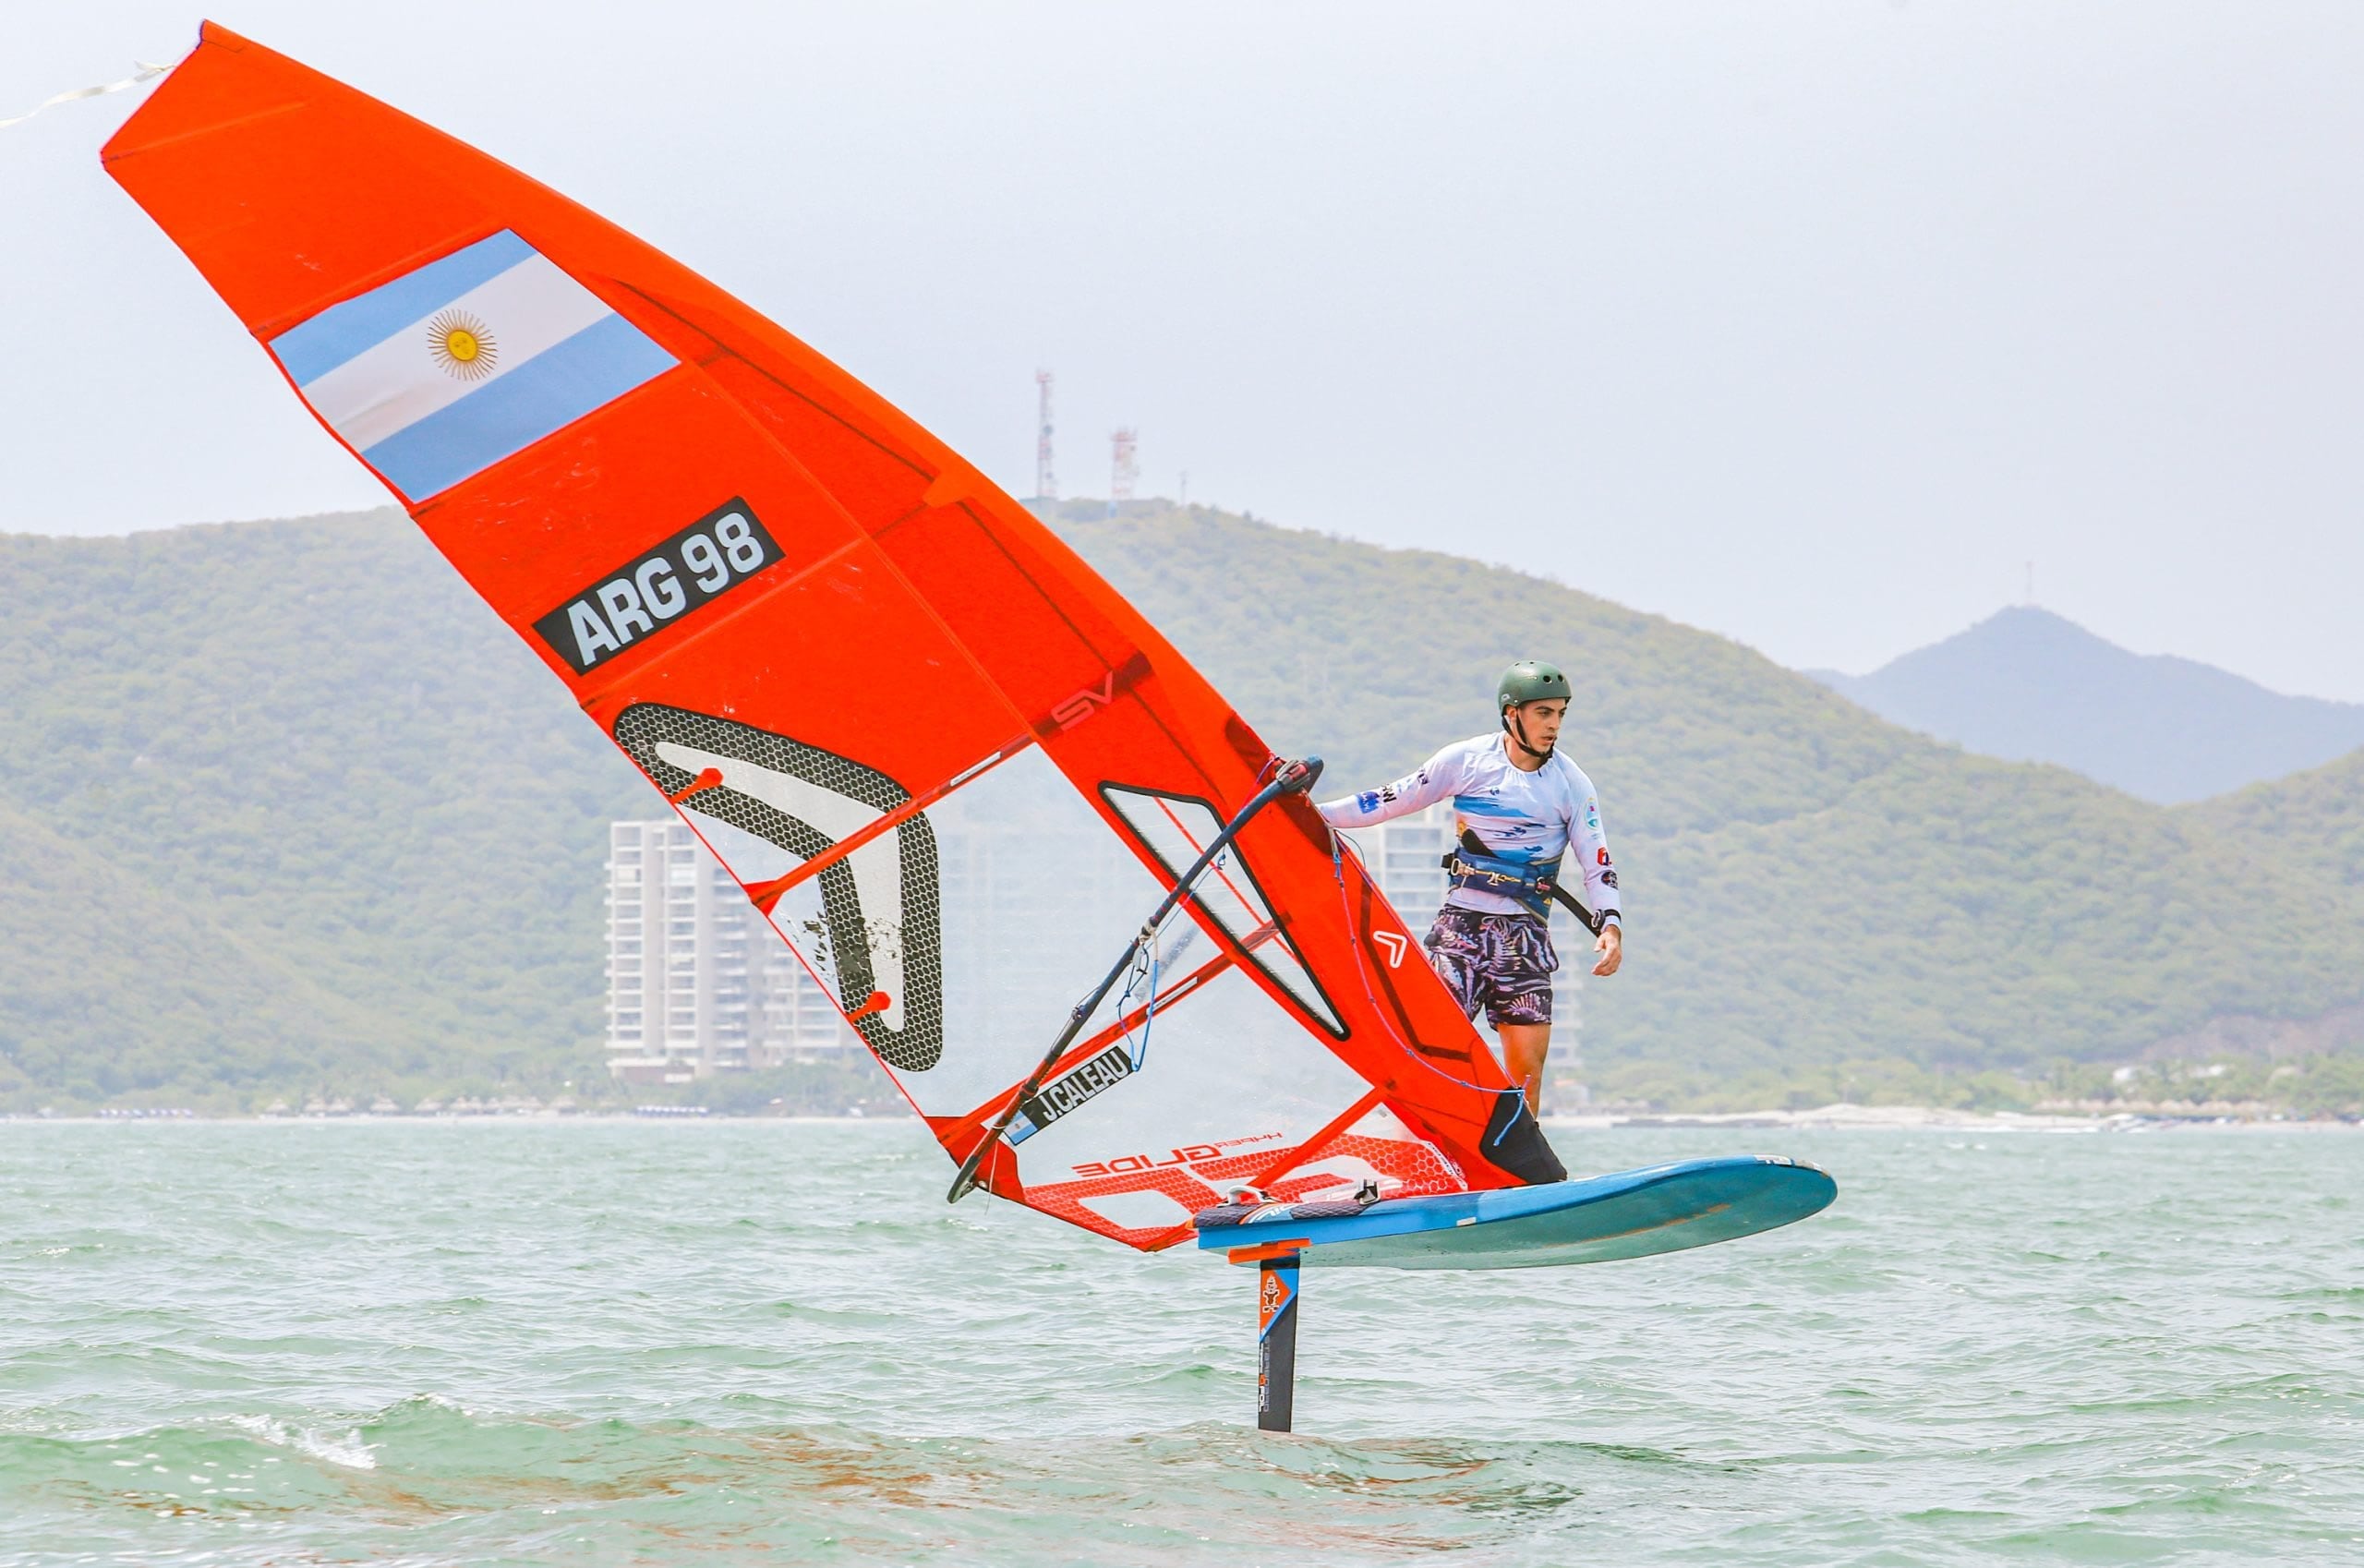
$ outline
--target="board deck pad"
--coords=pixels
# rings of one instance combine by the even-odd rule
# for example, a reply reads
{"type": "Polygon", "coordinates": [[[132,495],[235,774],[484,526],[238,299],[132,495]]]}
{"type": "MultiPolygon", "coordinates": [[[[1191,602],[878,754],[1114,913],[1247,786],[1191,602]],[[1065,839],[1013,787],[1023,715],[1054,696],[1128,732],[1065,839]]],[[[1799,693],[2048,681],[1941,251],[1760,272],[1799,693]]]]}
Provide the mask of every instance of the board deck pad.
{"type": "Polygon", "coordinates": [[[1204,1250],[1263,1249],[1300,1242],[1307,1264],[1425,1269],[1494,1269],[1554,1266],[1624,1260],[1695,1248],[1763,1232],[1809,1217],[1835,1200],[1837,1184],[1820,1168],[1781,1155],[1755,1155],[1688,1160],[1592,1177],[1506,1189],[1379,1200],[1350,1214],[1336,1213],[1341,1205],[1270,1204],[1239,1222],[1200,1228],[1198,1245],[1204,1250]],[[1304,1208],[1333,1212],[1300,1218],[1304,1208]]]}

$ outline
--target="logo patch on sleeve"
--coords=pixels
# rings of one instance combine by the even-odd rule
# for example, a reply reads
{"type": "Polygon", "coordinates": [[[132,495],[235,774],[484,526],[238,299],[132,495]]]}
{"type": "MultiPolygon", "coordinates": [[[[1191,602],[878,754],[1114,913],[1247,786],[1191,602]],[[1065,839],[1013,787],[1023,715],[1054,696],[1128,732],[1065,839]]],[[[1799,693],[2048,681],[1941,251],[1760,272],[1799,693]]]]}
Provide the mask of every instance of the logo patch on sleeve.
{"type": "Polygon", "coordinates": [[[743,500],[736,499],[587,587],[533,623],[537,633],[576,673],[583,674],[718,597],[779,560],[782,552],[743,500]]]}

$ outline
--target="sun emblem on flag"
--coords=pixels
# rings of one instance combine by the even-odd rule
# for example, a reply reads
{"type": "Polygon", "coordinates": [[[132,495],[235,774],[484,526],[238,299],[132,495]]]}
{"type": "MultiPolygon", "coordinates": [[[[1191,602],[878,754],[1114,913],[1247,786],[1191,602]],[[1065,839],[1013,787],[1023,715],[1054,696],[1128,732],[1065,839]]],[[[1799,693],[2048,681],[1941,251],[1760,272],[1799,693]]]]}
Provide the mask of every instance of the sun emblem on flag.
{"type": "Polygon", "coordinates": [[[446,310],[430,320],[428,330],[429,354],[440,368],[456,378],[468,380],[480,380],[492,373],[498,359],[498,345],[486,322],[464,310],[446,310]]]}

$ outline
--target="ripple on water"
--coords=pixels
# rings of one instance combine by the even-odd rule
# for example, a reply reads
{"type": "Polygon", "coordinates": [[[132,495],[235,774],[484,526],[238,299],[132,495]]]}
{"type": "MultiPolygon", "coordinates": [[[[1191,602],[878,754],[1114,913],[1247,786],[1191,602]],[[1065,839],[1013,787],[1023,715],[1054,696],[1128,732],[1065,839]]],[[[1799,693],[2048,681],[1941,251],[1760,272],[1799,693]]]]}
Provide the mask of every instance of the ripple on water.
{"type": "MultiPolygon", "coordinates": [[[[109,1557],[150,1562],[412,1562],[1362,1564],[1454,1554],[1486,1564],[2364,1562],[2364,1489],[2352,1458],[2364,1413],[2358,1222],[2327,1195],[2364,1189],[2364,1139],[2184,1135],[2139,1140],[1796,1134],[1782,1144],[1839,1174],[1839,1208],[1776,1236],[1628,1265],[1490,1275],[1309,1274],[1297,1437],[1244,1429],[1251,1396],[1249,1275],[1193,1256],[1137,1258],[996,1203],[945,1209],[939,1164],[910,1127],[261,1127],[73,1128],[6,1124],[0,1141],[0,1564],[109,1557]]],[[[1662,1131],[1572,1139],[1591,1169],[1731,1150],[1717,1135],[1662,1131]]]]}

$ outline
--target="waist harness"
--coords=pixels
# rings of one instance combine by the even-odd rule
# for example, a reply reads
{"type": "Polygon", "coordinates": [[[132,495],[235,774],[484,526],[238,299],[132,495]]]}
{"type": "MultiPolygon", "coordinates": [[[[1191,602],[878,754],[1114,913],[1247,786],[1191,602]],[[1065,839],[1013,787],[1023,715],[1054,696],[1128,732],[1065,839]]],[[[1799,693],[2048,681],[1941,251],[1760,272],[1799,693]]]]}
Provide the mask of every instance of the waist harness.
{"type": "Polygon", "coordinates": [[[1549,919],[1550,902],[1555,892],[1562,857],[1528,862],[1513,861],[1487,852],[1472,832],[1465,830],[1458,845],[1440,859],[1453,889],[1480,891],[1512,899],[1529,912],[1549,919]]]}

